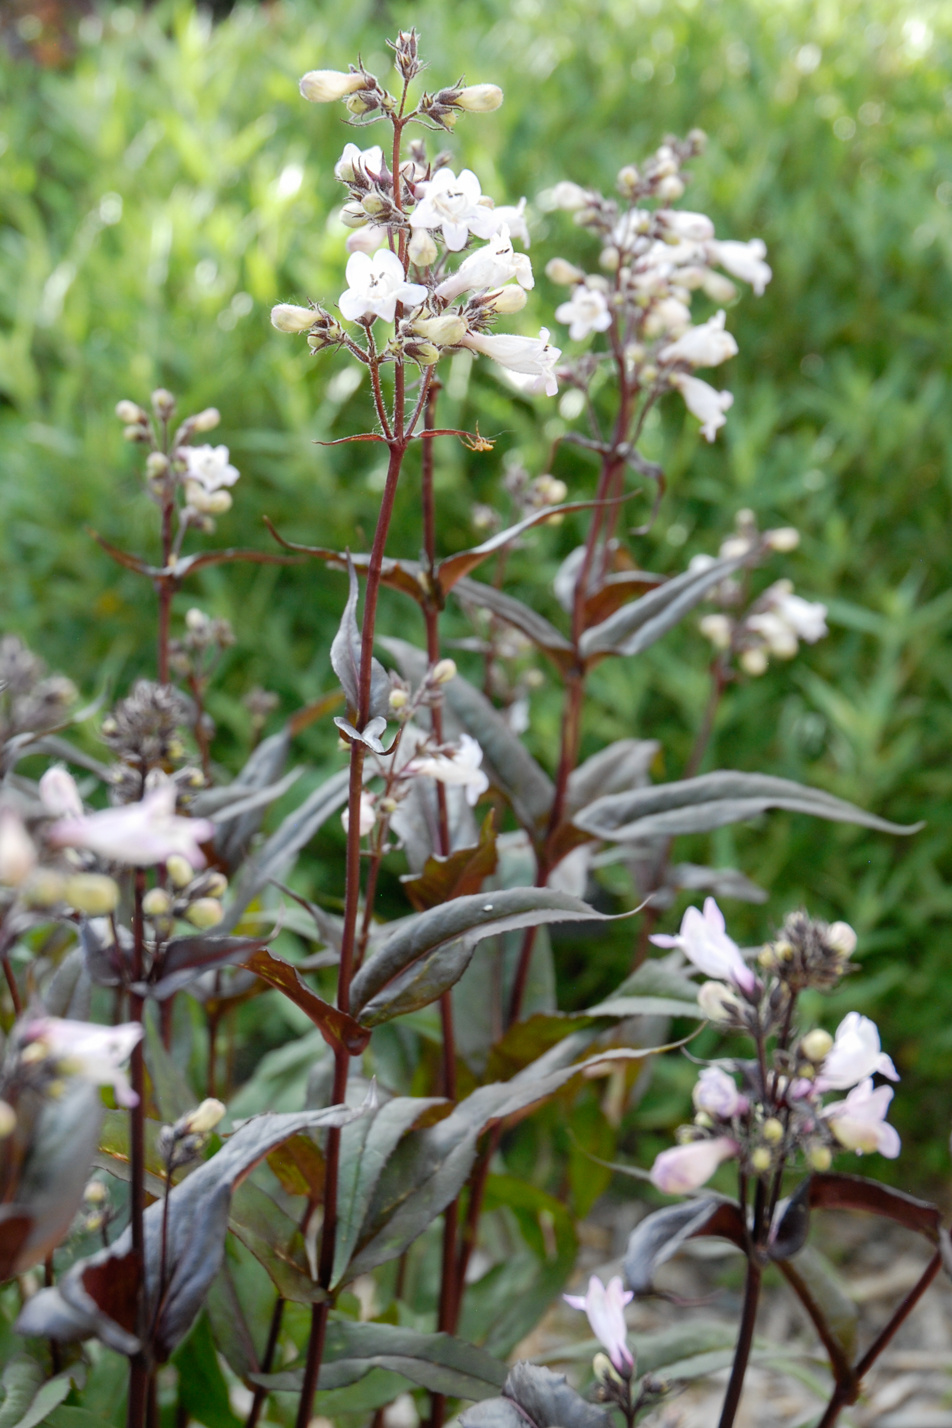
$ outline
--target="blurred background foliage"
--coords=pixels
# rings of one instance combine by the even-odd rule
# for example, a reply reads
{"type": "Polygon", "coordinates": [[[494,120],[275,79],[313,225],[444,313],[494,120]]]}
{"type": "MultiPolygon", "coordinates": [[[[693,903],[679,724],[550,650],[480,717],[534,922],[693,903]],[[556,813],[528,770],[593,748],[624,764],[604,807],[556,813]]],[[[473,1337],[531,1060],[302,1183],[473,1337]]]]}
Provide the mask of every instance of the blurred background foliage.
{"type": "MultiPolygon", "coordinates": [[[[646,429],[645,452],[666,467],[669,488],[653,530],[631,544],[644,567],[674,572],[695,552],[715,550],[741,507],[803,531],[801,551],[777,561],[764,580],[789,573],[802,594],[830,605],[831,638],[728,693],[704,767],[757,768],[817,784],[893,820],[928,824],[907,841],[782,815],[678,846],[677,857],[739,866],[772,892],[764,908],[726,904],[731,930],[754,942],[797,903],[857,926],[865,974],[827,1012],[831,1026],[849,1005],[875,1016],[904,1076],[894,1116],[913,1155],[892,1172],[933,1191],[946,1173],[952,1053],[952,795],[948,704],[952,682],[947,544],[952,486],[949,325],[952,308],[952,10],[897,0],[386,0],[296,0],[213,16],[185,2],[75,9],[52,0],[5,0],[0,109],[0,627],[18,633],[92,695],[151,672],[152,592],[94,546],[86,527],[125,547],[155,554],[154,509],[142,495],[140,452],[123,442],[114,402],[170,386],[186,412],[215,404],[242,481],[212,543],[274,549],[262,513],[293,539],[363,549],[383,477],[373,445],[314,446],[368,427],[370,404],[355,369],[271,330],[267,311],[276,300],[337,299],[346,255],[332,166],[348,138],[338,110],[303,105],[296,84],[304,69],[364,64],[387,74],[386,36],[415,23],[435,83],[498,81],[508,97],[497,115],[463,118],[450,146],[499,201],[512,202],[565,178],[611,190],[618,167],[696,125],[711,135],[687,202],[714,217],[719,237],[764,237],[776,277],[760,301],[745,294],[728,318],[741,352],[722,376],[736,396],[726,429],[709,449],[675,398],[646,429]]],[[[250,740],[243,694],[256,682],[278,693],[283,716],[332,686],[327,649],[343,603],[343,578],[318,566],[232,566],[204,571],[177,600],[230,618],[238,635],[209,704],[219,724],[218,757],[236,766],[250,740]]],[[[573,405],[514,399],[492,372],[461,357],[451,365],[440,421],[479,426],[497,445],[487,458],[441,442],[437,473],[444,550],[473,543],[472,502],[497,503],[507,458],[540,473],[573,405]]],[[[707,696],[707,650],[693,624],[637,661],[601,667],[592,682],[585,751],[631,733],[662,739],[665,777],[682,769],[707,696]]],[[[563,1005],[581,1005],[616,983],[632,953],[630,931],[609,940],[555,937],[563,1005]]],[[[549,256],[583,257],[582,237],[566,217],[535,212],[532,256],[539,280],[522,328],[552,326],[557,293],[540,275],[549,256]]],[[[516,591],[554,612],[546,584],[578,537],[572,523],[539,533],[509,565],[516,591]]],[[[672,1061],[640,1108],[641,1126],[666,1126],[681,1118],[690,1070],[672,1061]]],[[[551,685],[533,695],[529,744],[551,767],[561,706],[551,685]]],[[[415,556],[421,543],[415,471],[400,498],[389,549],[415,556]]],[[[593,466],[566,447],[553,465],[577,497],[592,489],[593,466]]],[[[320,725],[301,741],[316,766],[337,767],[333,732],[320,725]]],[[[382,627],[418,638],[397,595],[384,601],[382,627]]],[[[318,849],[304,880],[332,898],[318,849]]],[[[449,611],[447,633],[466,633],[459,611],[449,611]]]]}

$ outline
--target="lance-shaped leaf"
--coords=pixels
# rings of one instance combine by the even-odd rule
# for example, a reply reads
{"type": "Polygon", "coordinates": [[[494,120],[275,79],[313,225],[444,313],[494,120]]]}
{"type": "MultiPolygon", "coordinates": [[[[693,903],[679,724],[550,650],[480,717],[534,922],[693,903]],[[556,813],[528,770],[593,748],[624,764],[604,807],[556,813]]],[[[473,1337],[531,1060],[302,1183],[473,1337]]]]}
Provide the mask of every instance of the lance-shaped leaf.
{"type": "MultiPolygon", "coordinates": [[[[445,1333],[428,1334],[398,1325],[337,1321],[327,1326],[324,1358],[318,1382],[318,1390],[333,1390],[357,1382],[373,1368],[383,1368],[401,1374],[412,1382],[432,1392],[465,1399],[481,1399],[499,1391],[506,1374],[505,1366],[481,1349],[445,1333]]],[[[273,1389],[300,1392],[304,1370],[291,1370],[277,1374],[252,1376],[254,1382],[273,1389]]]]}
{"type": "Polygon", "coordinates": [[[934,1245],[939,1244],[942,1227],[942,1212],[936,1204],[918,1199],[904,1192],[865,1177],[849,1174],[828,1172],[814,1175],[810,1178],[809,1201],[811,1208],[839,1208],[862,1211],[890,1219],[896,1223],[921,1235],[934,1245]]]}
{"type": "Polygon", "coordinates": [[[560,668],[568,669],[574,661],[574,651],[570,641],[547,619],[521,601],[494,586],[462,577],[454,584],[453,593],[461,602],[488,610],[497,617],[520,631],[540,649],[551,657],[560,668]]]}
{"type": "MultiPolygon", "coordinates": [[[[360,705],[360,676],[362,641],[356,615],[359,587],[353,561],[348,555],[348,572],[349,592],[338,631],[332,643],[330,653],[331,664],[341,683],[350,709],[356,712],[360,705]]],[[[374,657],[371,664],[370,696],[368,718],[385,717],[389,711],[390,682],[383,667],[374,657]]]]}
{"type": "Polygon", "coordinates": [[[621,739],[607,746],[584,762],[570,774],[567,787],[567,806],[570,812],[587,806],[599,798],[644,787],[648,784],[650,768],[661,748],[657,740],[621,739]]]}
{"type": "Polygon", "coordinates": [[[641,652],[670,630],[704,598],[710,590],[742,566],[756,557],[756,548],[742,554],[716,560],[706,568],[686,571],[617,611],[601,623],[587,630],[580,639],[580,652],[585,659],[592,660],[611,654],[630,656],[641,652]]]}
{"type": "Polygon", "coordinates": [[[583,616],[583,622],[586,629],[604,621],[617,610],[630,601],[632,596],[639,595],[654,589],[667,582],[667,577],[641,570],[621,569],[605,575],[585,601],[583,616]]]}
{"type": "Polygon", "coordinates": [[[922,823],[904,826],[884,820],[828,793],[786,779],[763,774],[724,770],[708,774],[599,798],[574,815],[575,825],[593,836],[615,842],[637,843],[665,837],[704,832],[752,818],[772,808],[807,814],[830,821],[852,823],[886,833],[908,835],[923,827],[922,823]]]}
{"type": "Polygon", "coordinates": [[[532,527],[571,512],[589,509],[595,506],[617,504],[615,500],[606,502],[592,501],[568,503],[535,512],[512,526],[496,533],[478,546],[446,558],[438,565],[437,576],[442,592],[448,592],[464,577],[490,556],[511,543],[532,527]]]}
{"type": "Polygon", "coordinates": [[[35,1359],[25,1354],[15,1354],[5,1366],[0,1384],[3,1390],[3,1398],[0,1404],[0,1428],[37,1428],[66,1398],[74,1387],[73,1377],[77,1377],[77,1371],[61,1373],[45,1381],[44,1367],[35,1359]]]}
{"type": "MultiPolygon", "coordinates": [[[[253,1168],[284,1140],[302,1130],[343,1126],[365,1111],[335,1105],[324,1110],[287,1114],[265,1114],[245,1123],[213,1157],[172,1190],[168,1200],[167,1256],[162,1274],[163,1203],[157,1200],[144,1215],[144,1321],[154,1325],[151,1345],[158,1361],[164,1361],[190,1328],[221,1265],[232,1193],[253,1168]]],[[[132,1249],[131,1230],[127,1229],[109,1248],[74,1264],[55,1287],[42,1290],[23,1307],[17,1331],[28,1336],[73,1339],[95,1336],[122,1354],[139,1352],[136,1309],[139,1272],[132,1249]]]]}
{"type": "Polygon", "coordinates": [[[360,1012],[361,1025],[371,1028],[431,1005],[458,982],[468,968],[477,945],[469,938],[457,938],[416,961],[367,1002],[360,1012]]]}
{"type": "Polygon", "coordinates": [[[292,964],[274,956],[266,949],[259,946],[243,963],[271,986],[281,991],[291,1001],[307,1014],[327,1042],[335,1051],[345,1049],[353,1055],[359,1054],[369,1042],[369,1032],[346,1013],[324,1001],[305,984],[292,964]]]}
{"type": "Polygon", "coordinates": [[[310,1273],[303,1235],[294,1220],[284,1212],[270,1196],[252,1181],[246,1181],[233,1194],[229,1217],[229,1228],[264,1267],[281,1296],[291,1301],[308,1304],[324,1298],[325,1294],[310,1273]]]}
{"type": "Polygon", "coordinates": [[[745,1247],[746,1233],[740,1209],[736,1203],[716,1195],[705,1195],[649,1213],[636,1227],[630,1236],[623,1263],[625,1280],[637,1296],[653,1293],[654,1275],[658,1267],[676,1254],[688,1239],[701,1235],[725,1238],[741,1248],[745,1247]]]}
{"type": "Polygon", "coordinates": [[[133,984],[133,989],[141,995],[152,997],[160,1001],[168,999],[203,971],[225,963],[239,964],[245,962],[250,954],[261,947],[261,938],[199,935],[174,939],[168,944],[156,970],[156,975],[150,982],[133,984]]]}
{"type": "Polygon", "coordinates": [[[612,1421],[608,1412],[586,1401],[567,1382],[565,1376],[528,1362],[519,1362],[513,1366],[506,1378],[501,1397],[490,1399],[464,1411],[459,1418],[461,1428],[609,1428],[612,1421]]]}
{"type": "MultiPolygon", "coordinates": [[[[423,603],[429,593],[420,563],[404,559],[400,560],[384,557],[381,568],[381,580],[383,584],[407,594],[419,604],[423,603]]],[[[367,575],[371,557],[367,554],[350,555],[325,547],[305,545],[290,541],[281,535],[266,515],[263,522],[277,541],[287,549],[317,558],[333,568],[347,572],[349,559],[359,575],[367,575]]]]}
{"type": "Polygon", "coordinates": [[[401,881],[412,905],[419,911],[447,902],[461,896],[474,894],[479,891],[485,878],[495,872],[497,865],[495,818],[494,811],[490,810],[482,825],[478,844],[458,849],[445,856],[433,853],[427,860],[421,873],[402,876],[401,881]]]}
{"type": "Polygon", "coordinates": [[[416,960],[462,938],[473,946],[482,939],[515,929],[557,922],[605,921],[611,918],[594,910],[581,900],[551,889],[521,887],[461,897],[403,920],[398,929],[365,962],[353,980],[351,988],[351,1011],[357,1016],[375,995],[416,960]]]}
{"type": "Polygon", "coordinates": [[[840,1378],[851,1372],[851,1360],[855,1350],[859,1318],[858,1307],[849,1297],[840,1283],[830,1262],[811,1246],[805,1246],[797,1253],[795,1261],[781,1260],[779,1267],[810,1316],[826,1348],[836,1377],[840,1378]]]}
{"type": "Polygon", "coordinates": [[[588,1010],[590,1016],[611,1016],[622,1017],[640,1015],[683,1016],[701,1018],[701,1013],[697,999],[697,984],[660,961],[651,960],[644,963],[604,1000],[588,1010]]]}

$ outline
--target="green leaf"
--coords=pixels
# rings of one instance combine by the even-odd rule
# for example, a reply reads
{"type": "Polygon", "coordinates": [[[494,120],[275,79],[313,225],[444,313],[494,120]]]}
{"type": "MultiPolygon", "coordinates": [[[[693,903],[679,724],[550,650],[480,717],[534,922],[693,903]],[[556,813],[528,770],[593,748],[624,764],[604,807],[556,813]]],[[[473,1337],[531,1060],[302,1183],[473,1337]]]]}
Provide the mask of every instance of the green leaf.
{"type": "Polygon", "coordinates": [[[246,1181],[233,1193],[229,1218],[229,1228],[262,1265],[283,1298],[306,1304],[316,1302],[326,1296],[311,1275],[299,1226],[265,1191],[251,1181],[246,1181]]]}
{"type": "MultiPolygon", "coordinates": [[[[163,1122],[172,1123],[195,1107],[200,1099],[191,1089],[178,1063],[166,1049],[162,1042],[156,1008],[147,1005],[145,1019],[145,1041],[144,1054],[157,1109],[163,1122]]],[[[161,1158],[157,1157],[156,1169],[161,1170],[161,1158]]],[[[123,1116],[123,1121],[128,1122],[128,1116],[123,1116]]]]}
{"type": "Polygon", "coordinates": [[[178,1387],[179,1409],[208,1428],[242,1428],[242,1422],[231,1409],[226,1381],[219,1365],[207,1316],[202,1314],[191,1333],[177,1351],[174,1360],[179,1372],[178,1387]]]}
{"type": "Polygon", "coordinates": [[[5,1392],[0,1408],[0,1428],[33,1428],[60,1404],[70,1391],[71,1384],[68,1377],[61,1377],[44,1383],[45,1372],[40,1362],[24,1352],[15,1356],[5,1367],[0,1384],[5,1392]]]}

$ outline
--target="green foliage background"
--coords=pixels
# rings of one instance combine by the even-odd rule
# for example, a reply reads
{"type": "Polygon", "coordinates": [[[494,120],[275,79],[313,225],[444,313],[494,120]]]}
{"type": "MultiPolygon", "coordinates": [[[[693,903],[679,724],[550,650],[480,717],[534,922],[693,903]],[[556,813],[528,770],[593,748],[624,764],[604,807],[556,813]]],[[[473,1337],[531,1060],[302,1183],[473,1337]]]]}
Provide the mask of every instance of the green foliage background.
{"type": "MultiPolygon", "coordinates": [[[[677,851],[739,866],[772,890],[766,908],[727,907],[732,929],[754,941],[795,904],[852,921],[860,933],[865,975],[828,1017],[856,1004],[879,1019],[904,1077],[894,1116],[916,1158],[898,1173],[924,1187],[945,1174],[952,1052],[949,716],[952,670],[947,542],[952,481],[948,325],[952,304],[952,15],[947,6],[851,0],[485,0],[244,6],[218,26],[190,4],[169,0],[144,13],[121,6],[84,25],[75,64],[59,72],[2,57],[0,156],[0,627],[17,631],[91,693],[150,671],[151,593],[92,544],[86,526],[129,548],[154,550],[153,508],[141,497],[138,452],[124,443],[112,409],[119,396],[142,401],[159,382],[177,391],[186,412],[214,403],[243,480],[213,542],[273,548],[259,518],[264,511],[292,538],[360,548],[372,522],[381,475],[373,446],[313,446],[368,426],[369,400],[340,358],[309,359],[301,343],[273,332],[266,314],[275,300],[337,299],[345,257],[332,166],[348,137],[337,110],[303,105],[295,81],[306,68],[345,67],[359,49],[369,69],[387,69],[386,35],[416,23],[436,82],[497,80],[508,94],[497,115],[462,119],[451,145],[499,201],[511,202],[565,177],[610,189],[619,166],[696,124],[712,136],[689,201],[715,218],[719,236],[766,238],[776,278],[759,302],[746,295],[729,318],[741,350],[725,375],[736,401],[718,443],[709,449],[675,400],[647,434],[646,454],[665,463],[669,488],[655,530],[632,546],[647,568],[675,570],[695,551],[713,549],[744,505],[765,524],[797,524],[804,543],[770,578],[789,571],[803,595],[829,603],[832,637],[728,696],[706,766],[758,768],[815,783],[897,821],[928,820],[908,842],[780,815],[677,851]]],[[[319,567],[232,567],[206,572],[180,600],[232,618],[239,638],[213,703],[224,758],[238,757],[249,735],[240,695],[255,681],[277,690],[285,713],[331,686],[327,649],[343,600],[343,580],[319,567]]],[[[445,549],[471,543],[471,501],[492,499],[507,452],[539,472],[564,422],[555,405],[518,403],[479,365],[451,379],[442,415],[497,438],[489,459],[444,443],[437,475],[445,549]]],[[[585,732],[589,747],[632,733],[662,737],[667,777],[681,769],[706,696],[706,651],[691,628],[636,663],[599,672],[585,732]]],[[[565,1003],[611,985],[630,953],[629,940],[595,943],[557,942],[565,1003]]],[[[577,534],[570,525],[541,535],[511,569],[534,599],[577,534]]],[[[581,257],[580,236],[563,217],[540,218],[532,250],[537,274],[555,252],[581,257]]],[[[549,690],[535,698],[530,742],[551,766],[559,705],[549,690]]],[[[417,554],[419,509],[412,479],[401,497],[390,549],[417,554]]],[[[556,292],[540,280],[523,328],[551,325],[556,292]]],[[[567,452],[555,464],[576,495],[591,489],[592,469],[567,452]]],[[[321,729],[304,741],[313,759],[331,764],[333,739],[321,729]]],[[[383,624],[407,634],[407,607],[387,603],[383,624]]],[[[667,1115],[663,1083],[648,1118],[667,1115]]]]}

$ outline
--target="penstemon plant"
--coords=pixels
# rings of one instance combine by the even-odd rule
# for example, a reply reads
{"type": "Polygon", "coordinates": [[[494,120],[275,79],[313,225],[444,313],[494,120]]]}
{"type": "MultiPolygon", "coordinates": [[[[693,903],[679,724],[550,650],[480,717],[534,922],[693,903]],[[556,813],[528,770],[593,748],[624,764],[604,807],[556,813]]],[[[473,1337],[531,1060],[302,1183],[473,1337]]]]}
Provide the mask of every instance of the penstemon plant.
{"type": "Polygon", "coordinates": [[[157,590],[156,680],[141,680],[100,722],[109,764],[64,737],[75,692],[9,635],[0,645],[0,931],[5,1049],[0,1081],[0,1271],[30,1350],[20,1377],[30,1423],[127,1359],[127,1428],[190,1416],[189,1366],[214,1342],[247,1420],[307,1426],[317,1412],[383,1424],[399,1378],[428,1394],[432,1428],[459,1402],[465,1428],[606,1428],[613,1412],[629,1426],[651,1415],[670,1386],[659,1372],[638,1376],[623,1309],[688,1237],[720,1234],[747,1256],[747,1290],[721,1427],[734,1422],[750,1352],[763,1268],[775,1262],[807,1310],[829,1355],[834,1384],[824,1426],[857,1397],[863,1376],[938,1271],[949,1244],[936,1207],[831,1168],[834,1152],[899,1154],[898,1136],[885,1119],[896,1073],[870,1020],[850,1012],[834,1035],[802,1022],[801,994],[830,989],[848,969],[856,935],[794,913],[752,961],[728,935],[714,895],[686,912],[677,936],[654,930],[681,890],[761,898],[740,872],[672,863],[673,841],[783,808],[892,834],[908,832],[827,794],[765,773],[701,770],[724,689],[825,635],[825,608],[798,597],[785,577],[761,589],[755,569],[798,543],[794,529],[761,530],[745,510],[718,551],[668,579],[639,568],[621,523],[633,476],[663,498],[664,473],[638,446],[653,407],[675,393],[713,442],[733,399],[694,374],[737,355],[725,318],[738,278],[760,293],[771,276],[762,243],[718,240],[707,216],[677,207],[704,135],[668,140],[640,167],[622,167],[615,198],[565,182],[545,196],[598,243],[597,274],[555,257],[546,272],[571,293],[555,312],[577,354],[497,325],[526,307],[534,287],[525,204],[497,205],[446,152],[429,157],[424,137],[503,102],[495,84],[423,89],[416,33],[394,40],[395,93],[362,65],[306,73],[300,91],[311,103],[343,103],[356,127],[382,123],[385,143],[346,146],[334,172],[346,189],[347,283],[335,304],[276,304],[273,326],[357,363],[369,375],[372,427],[352,438],[387,448],[386,476],[369,553],[280,541],[291,553],[184,549],[190,532],[211,534],[239,476],[226,447],[194,443],[219,423],[213,408],[175,424],[172,394],[117,405],[129,439],[147,448],[144,485],[158,512],[159,562],[106,547],[157,590]],[[703,1066],[694,1093],[695,1117],[649,1172],[656,1191],[692,1197],[647,1215],[632,1235],[621,1278],[572,1296],[603,1346],[588,1399],[546,1367],[504,1361],[565,1285],[575,1261],[573,1217],[555,1196],[506,1172],[518,1121],[557,1096],[567,1120],[595,1078],[624,1109],[651,1058],[682,1047],[705,1022],[731,1036],[731,1054],[703,1066]],[[347,575],[348,593],[329,658],[340,687],[261,740],[273,698],[252,690],[253,749],[230,782],[217,765],[206,695],[232,631],[193,607],[175,635],[176,593],[195,570],[231,560],[316,560],[347,575]],[[504,481],[517,519],[480,508],[481,544],[442,556],[434,461],[444,436],[488,456],[492,442],[439,421],[440,363],[462,352],[490,359],[522,402],[574,391],[585,426],[558,439],[590,455],[598,469],[593,495],[573,502],[561,477],[510,466],[504,481]],[[588,675],[602,661],[637,657],[707,601],[699,627],[713,647],[710,698],[681,778],[652,783],[656,741],[627,737],[580,761],[588,675]],[[801,1259],[814,1207],[870,1210],[923,1233],[936,1249],[925,1273],[860,1360],[850,1358],[801,1259]],[[632,973],[601,1003],[567,1019],[555,1006],[548,925],[615,921],[583,897],[603,865],[628,869],[632,973]],[[562,627],[505,590],[506,560],[535,527],[585,515],[586,529],[554,580],[562,627]],[[263,818],[299,773],[286,768],[294,736],[332,710],[346,762],[264,836],[263,818]],[[274,1069],[256,1041],[258,997],[270,989],[314,1030],[278,1051],[307,1075],[302,1107],[276,1110],[274,1069]],[[548,658],[562,689],[561,743],[550,775],[523,745],[526,694],[543,676],[511,673],[528,649],[548,658]],[[288,886],[301,850],[339,813],[346,837],[339,905],[324,908],[288,886]],[[420,471],[420,558],[387,550],[395,497],[420,471]],[[382,586],[417,604],[422,640],[378,638],[377,611],[382,586]],[[379,888],[400,868],[408,910],[385,922],[379,888]],[[441,619],[452,593],[476,634],[449,644],[441,619]],[[696,1193],[729,1161],[738,1165],[736,1197],[696,1193]],[[482,664],[481,687],[460,674],[449,647],[482,664]],[[694,323],[693,299],[722,305],[694,323]],[[495,580],[472,578],[491,559],[495,580]]]}

